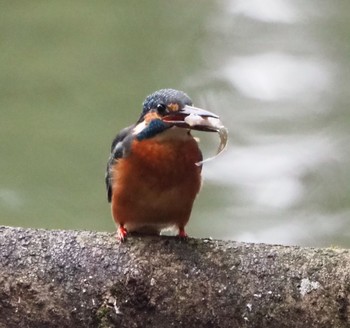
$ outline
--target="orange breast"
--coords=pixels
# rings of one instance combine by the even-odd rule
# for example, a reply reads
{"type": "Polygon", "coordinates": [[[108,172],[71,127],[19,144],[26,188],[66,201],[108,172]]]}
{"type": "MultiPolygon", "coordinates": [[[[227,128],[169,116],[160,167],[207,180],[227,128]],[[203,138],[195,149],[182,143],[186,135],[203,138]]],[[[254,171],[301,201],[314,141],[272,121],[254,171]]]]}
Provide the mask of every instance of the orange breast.
{"type": "Polygon", "coordinates": [[[201,160],[201,154],[196,141],[192,137],[185,140],[175,140],[161,141],[154,139],[148,139],[140,141],[135,140],[132,145],[132,150],[129,156],[119,161],[114,168],[113,175],[114,182],[113,186],[112,209],[114,220],[118,223],[124,225],[129,231],[142,229],[145,227],[157,231],[167,226],[175,225],[183,228],[188,221],[191,213],[193,202],[200,188],[201,182],[200,172],[201,168],[194,164],[201,160]]]}

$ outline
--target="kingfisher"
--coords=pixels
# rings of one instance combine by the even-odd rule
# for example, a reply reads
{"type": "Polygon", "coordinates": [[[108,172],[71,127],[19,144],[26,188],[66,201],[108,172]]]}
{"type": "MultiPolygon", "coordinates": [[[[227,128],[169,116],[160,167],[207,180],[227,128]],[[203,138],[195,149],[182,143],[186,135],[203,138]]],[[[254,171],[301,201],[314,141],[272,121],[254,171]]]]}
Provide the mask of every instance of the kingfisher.
{"type": "MultiPolygon", "coordinates": [[[[197,141],[191,134],[191,130],[185,122],[186,117],[193,115],[203,118],[219,118],[216,114],[193,106],[192,101],[186,93],[172,89],[161,89],[146,97],[143,103],[141,115],[135,124],[125,128],[115,137],[112,143],[110,156],[108,160],[105,179],[107,191],[107,197],[111,205],[112,216],[117,226],[117,238],[123,242],[129,232],[137,232],[151,234],[159,234],[162,229],[173,227],[178,228],[178,237],[187,238],[185,227],[189,220],[195,198],[201,187],[202,154],[197,141]]],[[[197,130],[206,130],[205,126],[197,126],[197,130]]]]}

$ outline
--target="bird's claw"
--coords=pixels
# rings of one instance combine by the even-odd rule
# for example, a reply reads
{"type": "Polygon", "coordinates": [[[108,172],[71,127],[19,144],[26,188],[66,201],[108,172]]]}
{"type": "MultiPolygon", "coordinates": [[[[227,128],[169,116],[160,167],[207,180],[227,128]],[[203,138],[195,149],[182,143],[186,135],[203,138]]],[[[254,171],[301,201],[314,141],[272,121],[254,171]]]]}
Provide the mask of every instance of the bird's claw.
{"type": "Polygon", "coordinates": [[[124,227],[120,225],[117,230],[117,236],[116,236],[118,241],[120,242],[124,242],[126,239],[127,235],[127,231],[124,227]]]}
{"type": "Polygon", "coordinates": [[[179,232],[177,237],[181,239],[187,239],[188,237],[187,233],[185,232],[184,228],[180,228],[179,231],[179,232]]]}

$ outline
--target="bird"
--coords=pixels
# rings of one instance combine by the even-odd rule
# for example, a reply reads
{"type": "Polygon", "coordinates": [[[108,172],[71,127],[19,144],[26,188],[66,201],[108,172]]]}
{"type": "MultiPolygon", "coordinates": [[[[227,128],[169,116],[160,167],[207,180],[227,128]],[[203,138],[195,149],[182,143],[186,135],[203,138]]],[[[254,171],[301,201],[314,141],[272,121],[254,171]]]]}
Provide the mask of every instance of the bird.
{"type": "MultiPolygon", "coordinates": [[[[194,107],[191,99],[185,92],[173,89],[161,89],[147,96],[143,103],[141,115],[135,124],[121,130],[112,141],[111,150],[107,165],[105,180],[108,200],[111,204],[112,217],[117,225],[117,239],[122,242],[126,239],[129,232],[135,232],[147,234],[158,234],[165,228],[174,227],[178,229],[178,238],[187,238],[185,227],[190,217],[194,201],[201,187],[202,154],[197,141],[191,134],[191,129],[185,122],[185,118],[191,115],[204,118],[219,118],[216,114],[206,110],[194,107]]],[[[206,128],[198,126],[197,130],[206,130],[206,128]]]]}

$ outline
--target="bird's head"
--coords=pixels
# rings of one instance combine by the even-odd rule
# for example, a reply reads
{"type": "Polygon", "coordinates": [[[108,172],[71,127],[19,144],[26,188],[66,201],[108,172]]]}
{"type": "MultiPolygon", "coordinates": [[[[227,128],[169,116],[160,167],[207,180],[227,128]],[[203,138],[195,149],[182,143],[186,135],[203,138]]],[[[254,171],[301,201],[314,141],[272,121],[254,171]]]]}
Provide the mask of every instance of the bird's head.
{"type": "MultiPolygon", "coordinates": [[[[186,120],[190,115],[202,118],[213,118],[218,119],[219,117],[215,114],[209,111],[192,106],[192,100],[184,92],[172,89],[161,89],[148,96],[143,103],[143,109],[141,115],[134,128],[134,132],[139,140],[150,138],[174,126],[185,128],[189,128],[190,127],[186,120]]],[[[208,126],[192,124],[191,129],[207,131],[214,131],[208,126]]]]}

